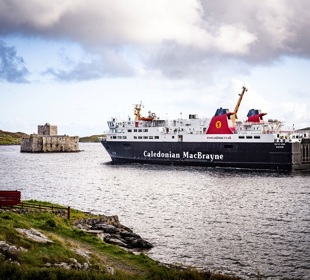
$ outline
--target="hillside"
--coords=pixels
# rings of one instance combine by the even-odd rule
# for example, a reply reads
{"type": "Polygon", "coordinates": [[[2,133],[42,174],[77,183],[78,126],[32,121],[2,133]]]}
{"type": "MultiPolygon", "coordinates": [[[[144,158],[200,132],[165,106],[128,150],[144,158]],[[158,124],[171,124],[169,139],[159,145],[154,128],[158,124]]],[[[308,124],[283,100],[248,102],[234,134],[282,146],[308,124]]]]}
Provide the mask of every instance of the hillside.
{"type": "MultiPolygon", "coordinates": [[[[12,209],[4,210],[0,208],[0,280],[19,279],[23,280],[50,279],[81,279],[85,280],[126,279],[130,280],[163,279],[180,280],[184,279],[206,280],[213,279],[232,280],[237,278],[212,273],[208,271],[200,272],[194,269],[177,266],[169,266],[161,264],[151,259],[144,254],[123,249],[116,245],[109,244],[79,228],[77,224],[86,219],[97,219],[99,217],[71,209],[71,220],[49,211],[20,209],[12,209]]],[[[112,233],[115,228],[111,225],[100,224],[105,228],[112,233]]],[[[31,201],[27,203],[35,203],[45,207],[52,204],[35,201],[31,201]]]]}
{"type": "MultiPolygon", "coordinates": [[[[21,137],[26,136],[30,136],[25,133],[19,132],[11,132],[0,130],[0,145],[20,145],[21,137]]],[[[100,134],[102,135],[95,135],[83,137],[80,137],[79,142],[99,142],[98,138],[101,137],[105,137],[105,134],[100,134]]]]}
{"type": "Polygon", "coordinates": [[[100,137],[104,137],[107,135],[103,134],[100,134],[102,135],[95,135],[83,137],[80,137],[79,142],[99,142],[98,138],[100,137]]]}
{"type": "Polygon", "coordinates": [[[28,136],[27,134],[20,132],[9,132],[1,130],[0,131],[0,145],[20,145],[20,140],[22,136],[28,136]]]}

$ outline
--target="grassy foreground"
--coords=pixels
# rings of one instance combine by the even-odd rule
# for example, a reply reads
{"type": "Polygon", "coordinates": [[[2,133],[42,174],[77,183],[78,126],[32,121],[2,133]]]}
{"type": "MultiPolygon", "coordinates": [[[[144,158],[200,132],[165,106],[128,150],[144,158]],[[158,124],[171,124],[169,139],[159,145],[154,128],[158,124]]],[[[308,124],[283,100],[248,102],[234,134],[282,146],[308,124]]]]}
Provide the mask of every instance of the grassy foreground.
{"type": "MultiPolygon", "coordinates": [[[[186,279],[193,279],[197,280],[204,279],[208,280],[225,279],[238,279],[238,278],[221,275],[208,272],[202,272],[192,268],[170,267],[161,264],[151,259],[144,254],[136,254],[127,251],[117,246],[108,244],[102,241],[98,238],[73,227],[74,220],[85,218],[90,218],[90,216],[82,212],[72,209],[71,212],[71,219],[68,220],[64,217],[58,216],[50,212],[34,211],[28,211],[22,214],[11,211],[4,211],[0,209],[0,242],[4,241],[8,244],[25,249],[16,251],[0,253],[0,279],[11,280],[9,279],[32,280],[40,279],[51,280],[62,279],[89,280],[121,279],[137,280],[152,279],[156,280],[163,279],[167,280],[186,279]],[[33,228],[39,231],[53,241],[53,243],[38,243],[18,232],[16,228],[28,229],[33,228]],[[72,263],[72,260],[82,263],[88,262],[88,270],[71,269],[67,269],[56,267],[48,267],[47,264],[72,263]],[[87,257],[79,252],[88,252],[87,257]]],[[[45,203],[40,202],[41,205],[45,203]]]]}

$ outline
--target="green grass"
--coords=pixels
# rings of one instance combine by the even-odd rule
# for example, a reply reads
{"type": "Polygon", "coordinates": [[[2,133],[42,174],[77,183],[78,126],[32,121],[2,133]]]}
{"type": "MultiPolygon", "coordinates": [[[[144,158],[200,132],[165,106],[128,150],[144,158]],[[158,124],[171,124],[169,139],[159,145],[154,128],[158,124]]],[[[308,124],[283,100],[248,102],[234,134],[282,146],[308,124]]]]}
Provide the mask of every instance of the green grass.
{"type": "MultiPolygon", "coordinates": [[[[21,137],[28,136],[30,136],[26,134],[21,132],[9,132],[1,130],[0,131],[0,145],[20,145],[21,139],[21,137]]],[[[82,137],[79,138],[79,142],[99,142],[98,137],[105,137],[105,134],[102,134],[98,135],[94,135],[90,136],[82,137]]]]}
{"type": "Polygon", "coordinates": [[[9,132],[0,130],[0,145],[20,145],[21,137],[25,136],[29,136],[27,134],[20,132],[9,132]]]}
{"type": "Polygon", "coordinates": [[[105,137],[105,134],[100,134],[102,135],[94,135],[90,136],[82,137],[79,138],[79,142],[99,142],[98,137],[105,137]]]}
{"type": "MultiPolygon", "coordinates": [[[[194,269],[186,268],[167,267],[151,259],[144,254],[137,255],[127,251],[117,246],[108,244],[102,241],[98,238],[75,228],[72,225],[75,219],[90,218],[88,214],[72,209],[71,214],[71,220],[56,215],[50,212],[35,211],[24,214],[19,214],[8,211],[0,211],[0,240],[4,240],[10,244],[27,249],[27,251],[22,251],[7,253],[6,257],[21,264],[19,265],[9,264],[0,254],[0,280],[5,279],[48,279],[91,279],[95,280],[106,279],[153,280],[162,279],[172,280],[181,279],[193,279],[197,280],[204,279],[239,279],[236,278],[213,274],[207,275],[194,269]],[[70,263],[72,258],[76,259],[81,264],[87,262],[86,258],[78,254],[73,250],[75,248],[80,248],[89,252],[89,258],[90,271],[83,271],[67,270],[59,268],[47,268],[45,263],[58,264],[62,262],[70,263]],[[45,244],[35,242],[27,238],[15,230],[15,228],[35,228],[44,234],[53,241],[53,243],[45,244]],[[113,267],[115,271],[114,275],[109,274],[106,269],[107,266],[113,267]]],[[[50,203],[35,201],[29,201],[29,203],[51,206],[50,203]]]]}

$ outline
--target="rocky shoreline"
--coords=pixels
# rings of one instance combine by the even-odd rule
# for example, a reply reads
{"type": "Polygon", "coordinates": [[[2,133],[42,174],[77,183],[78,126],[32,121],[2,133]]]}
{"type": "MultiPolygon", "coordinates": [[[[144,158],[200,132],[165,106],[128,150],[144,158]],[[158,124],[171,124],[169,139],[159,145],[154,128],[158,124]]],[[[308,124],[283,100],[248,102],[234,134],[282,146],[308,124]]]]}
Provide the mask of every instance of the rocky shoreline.
{"type": "Polygon", "coordinates": [[[32,201],[41,205],[41,209],[21,208],[12,208],[0,209],[0,279],[23,279],[27,280],[58,279],[59,274],[64,279],[83,279],[87,280],[120,279],[140,280],[171,279],[193,279],[197,280],[240,279],[236,277],[229,277],[212,273],[206,269],[200,270],[180,265],[164,264],[151,259],[144,252],[154,246],[127,227],[121,224],[117,216],[96,215],[72,209],[70,221],[64,207],[60,210],[54,210],[61,207],[54,205],[53,211],[43,209],[43,203],[46,208],[51,204],[42,202],[32,201]],[[103,242],[96,238],[91,238],[91,235],[99,237],[103,242]],[[24,275],[28,275],[25,279],[24,275]]]}
{"type": "MultiPolygon", "coordinates": [[[[143,239],[137,234],[130,229],[119,222],[119,219],[117,215],[112,216],[100,215],[95,218],[86,218],[72,221],[73,228],[77,229],[89,234],[96,236],[106,243],[119,246],[127,250],[136,251],[141,251],[153,248],[153,245],[149,242],[143,239]]],[[[59,267],[67,269],[80,270],[88,270],[90,265],[89,260],[89,252],[82,249],[73,249],[77,254],[82,255],[87,261],[83,263],[79,263],[76,259],[71,258],[69,263],[64,262],[58,263],[53,263],[47,262],[44,267],[59,267]]],[[[9,263],[20,265],[14,258],[22,252],[26,252],[27,249],[10,244],[5,241],[0,241],[0,256],[9,263]]],[[[33,228],[28,229],[20,228],[15,228],[16,231],[35,242],[48,244],[49,243],[55,243],[41,232],[33,228]]],[[[23,215],[36,212],[50,212],[50,211],[27,208],[11,208],[1,209],[0,207],[0,212],[12,212],[23,215]]],[[[56,215],[61,216],[65,218],[67,214],[65,210],[51,211],[56,215]]],[[[113,275],[114,271],[113,267],[105,265],[104,270],[113,275]]],[[[96,215],[90,213],[84,213],[88,216],[92,217],[96,215]]]]}
{"type": "Polygon", "coordinates": [[[123,225],[119,222],[118,216],[110,216],[100,215],[100,218],[92,218],[79,220],[74,223],[75,228],[82,230],[98,237],[103,241],[110,244],[117,245],[124,248],[131,249],[150,249],[154,246],[149,242],[143,239],[137,234],[127,227],[123,225]]]}
{"type": "MultiPolygon", "coordinates": [[[[129,228],[121,224],[117,215],[108,216],[101,214],[94,218],[86,218],[78,220],[73,221],[72,223],[75,228],[98,237],[103,241],[110,244],[117,245],[121,247],[126,249],[139,250],[146,250],[150,249],[154,247],[151,243],[145,240],[139,235],[135,233],[129,228]]],[[[20,214],[24,214],[39,211],[47,211],[28,208],[23,208],[1,209],[0,207],[0,211],[7,211],[14,212],[20,214]]],[[[54,210],[53,213],[60,216],[66,217],[67,214],[65,210],[54,210]]],[[[95,216],[94,214],[90,213],[85,213],[89,216],[95,216]]]]}

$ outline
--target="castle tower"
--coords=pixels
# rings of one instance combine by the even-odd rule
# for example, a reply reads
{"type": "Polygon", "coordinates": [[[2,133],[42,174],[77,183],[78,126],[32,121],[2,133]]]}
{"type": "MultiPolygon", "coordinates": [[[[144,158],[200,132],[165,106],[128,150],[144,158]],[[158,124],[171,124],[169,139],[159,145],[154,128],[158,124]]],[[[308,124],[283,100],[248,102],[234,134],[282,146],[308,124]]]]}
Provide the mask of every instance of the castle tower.
{"type": "Polygon", "coordinates": [[[46,135],[44,136],[48,135],[53,136],[54,134],[54,136],[58,134],[57,127],[56,125],[51,125],[48,123],[44,124],[46,125],[38,125],[38,135],[46,135]]]}

